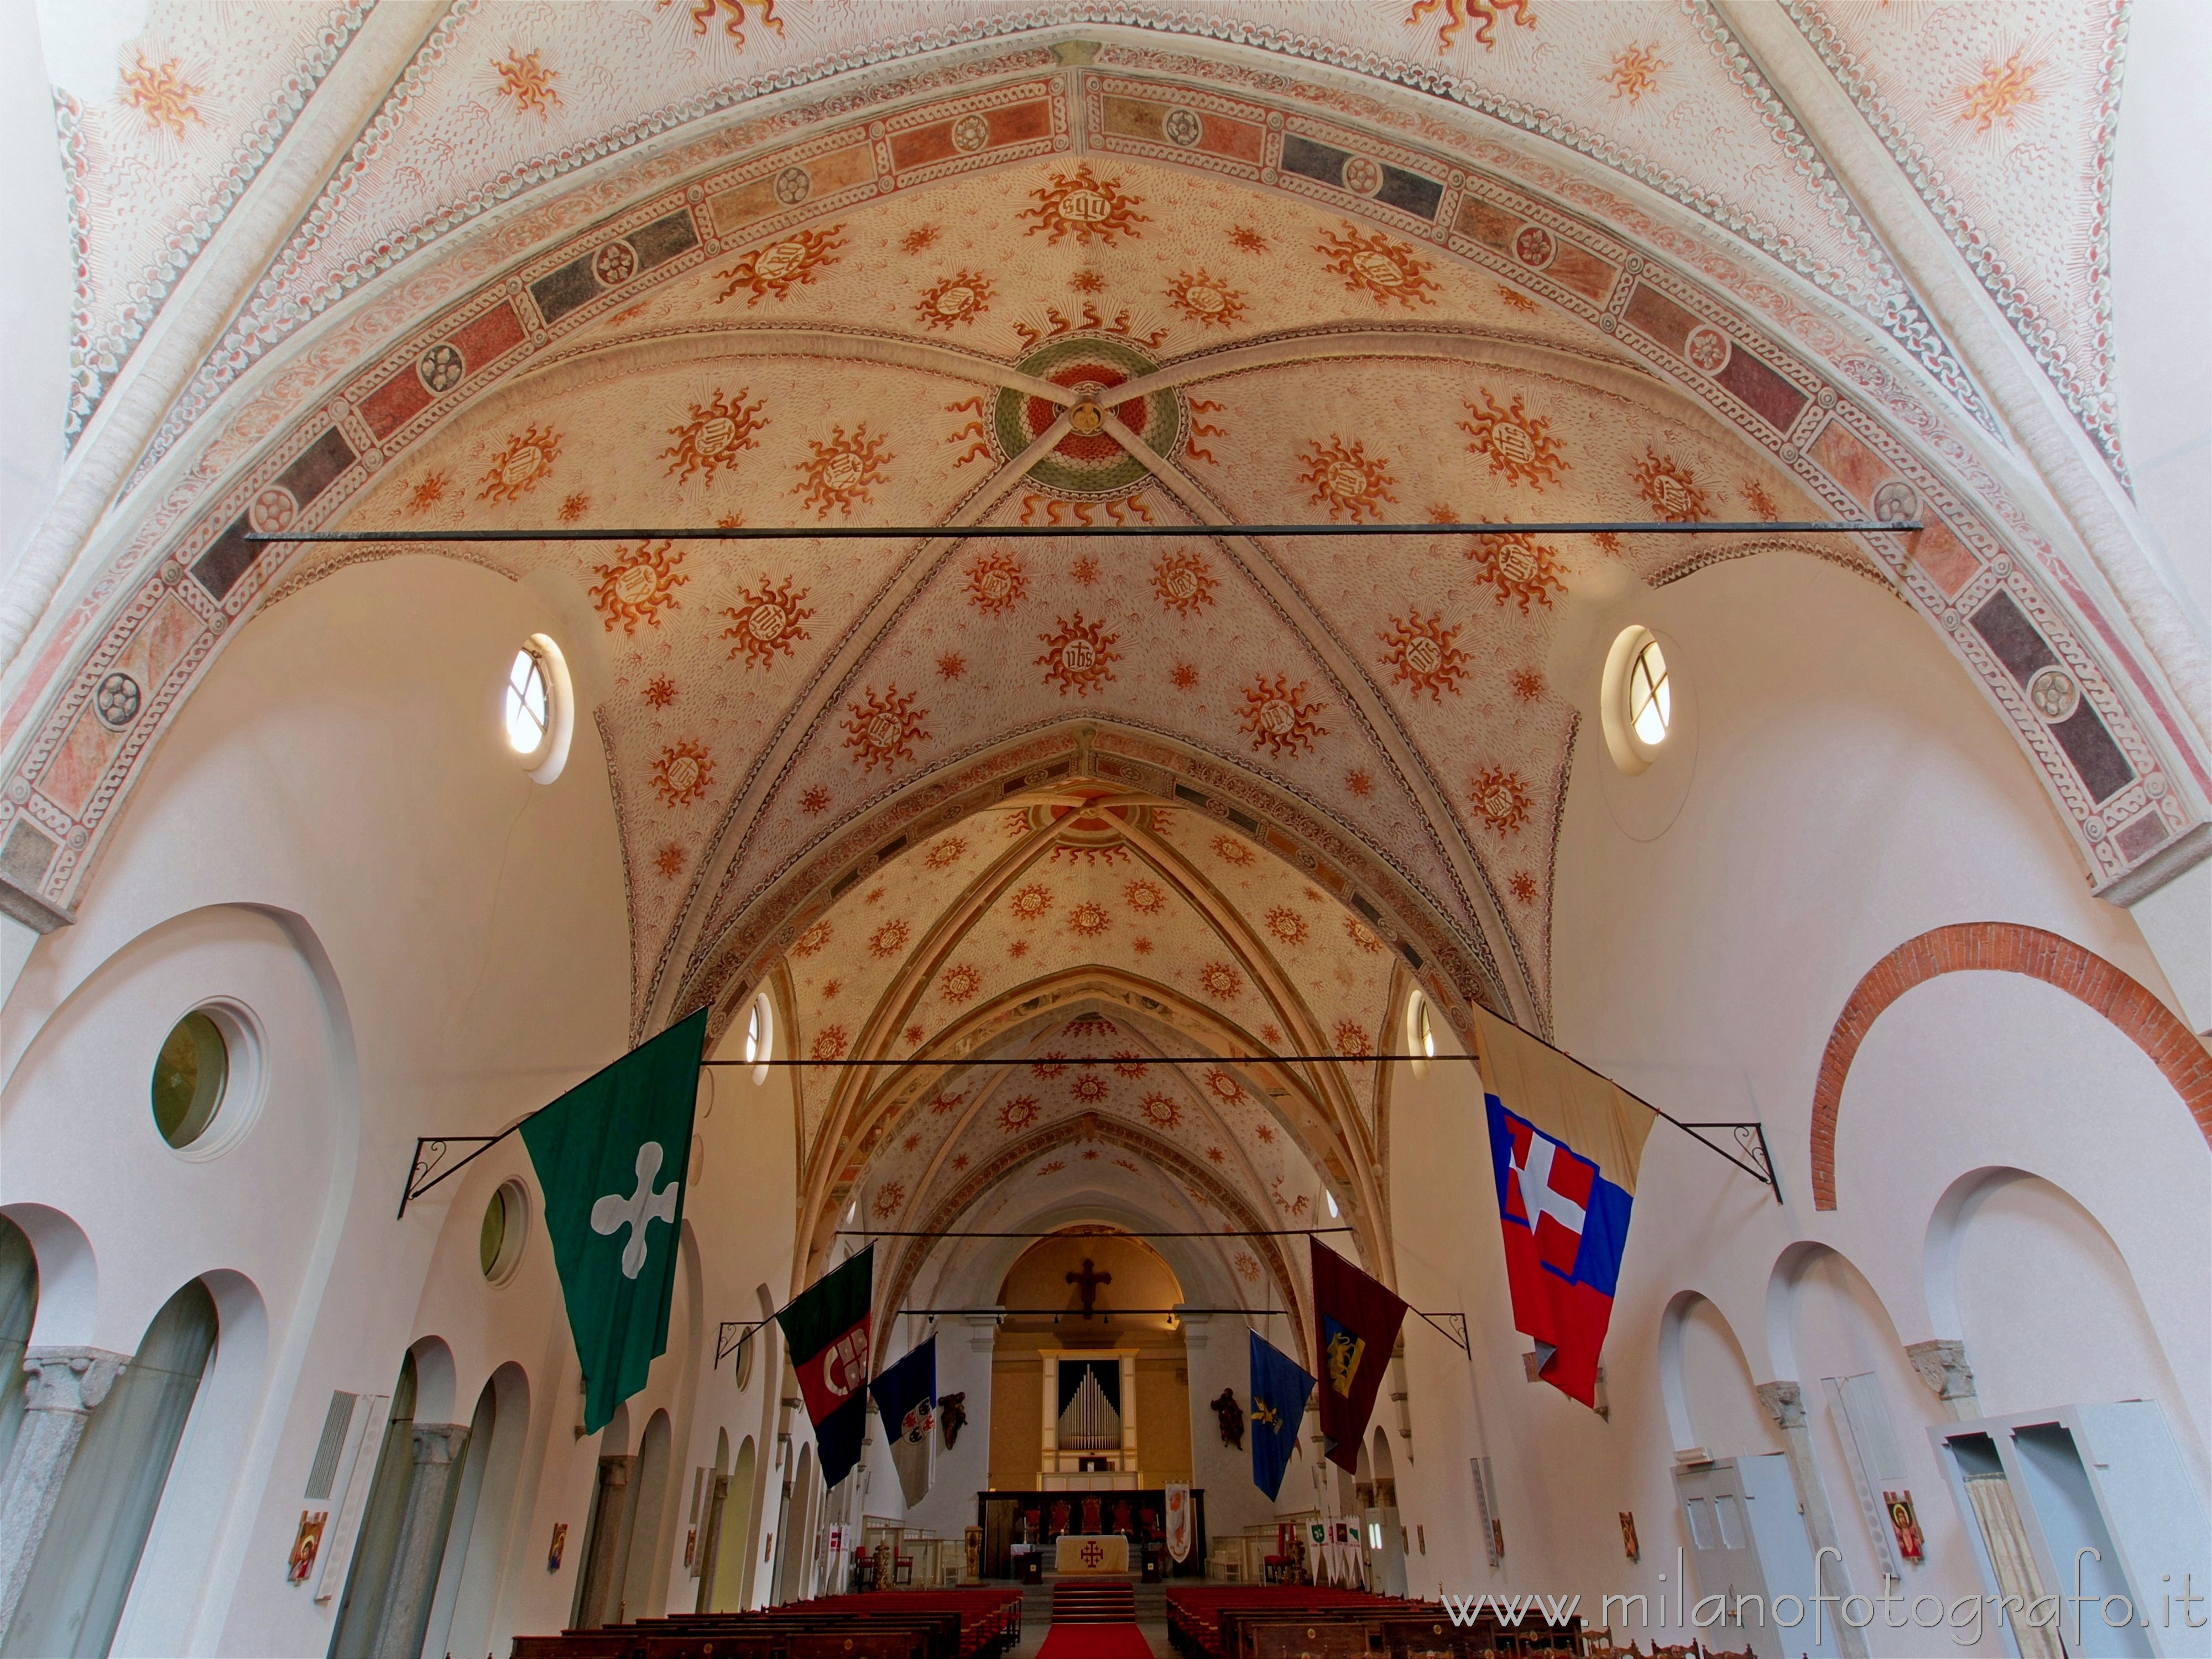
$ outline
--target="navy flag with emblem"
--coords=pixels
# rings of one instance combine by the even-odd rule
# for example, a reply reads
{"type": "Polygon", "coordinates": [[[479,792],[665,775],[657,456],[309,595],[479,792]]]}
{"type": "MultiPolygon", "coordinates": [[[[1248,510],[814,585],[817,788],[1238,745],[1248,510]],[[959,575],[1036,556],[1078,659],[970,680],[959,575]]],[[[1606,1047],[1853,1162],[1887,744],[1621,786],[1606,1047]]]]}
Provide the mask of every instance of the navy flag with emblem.
{"type": "Polygon", "coordinates": [[[1316,1309],[1320,1412],[1328,1457],[1348,1473],[1356,1474],[1358,1449],[1407,1310],[1407,1304],[1378,1281],[1314,1239],[1311,1243],[1312,1279],[1316,1309]]]}
{"type": "Polygon", "coordinates": [[[1249,1428],[1255,1483],[1272,1502],[1276,1499],[1295,1449],[1308,1402],[1316,1384],[1313,1376],[1253,1330],[1250,1335],[1249,1428]]]}
{"type": "Polygon", "coordinates": [[[931,1483],[931,1449],[936,1400],[933,1334],[878,1376],[869,1387],[884,1427],[905,1502],[910,1506],[921,1502],[931,1483]]]}
{"type": "Polygon", "coordinates": [[[860,1459],[864,1436],[870,1362],[872,1243],[820,1279],[776,1315],[816,1436],[818,1462],[825,1487],[835,1487],[860,1459]]]}

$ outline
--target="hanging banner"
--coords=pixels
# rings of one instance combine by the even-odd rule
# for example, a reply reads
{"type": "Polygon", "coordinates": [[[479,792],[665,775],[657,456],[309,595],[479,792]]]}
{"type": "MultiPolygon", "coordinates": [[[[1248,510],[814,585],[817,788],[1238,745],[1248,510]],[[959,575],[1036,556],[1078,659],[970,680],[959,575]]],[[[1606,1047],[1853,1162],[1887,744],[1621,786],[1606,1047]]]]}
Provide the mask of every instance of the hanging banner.
{"type": "Polygon", "coordinates": [[[1171,1559],[1179,1565],[1188,1559],[1191,1553],[1194,1539],[1194,1519],[1190,1487],[1187,1485],[1170,1485],[1164,1488],[1167,1547],[1171,1559]]]}

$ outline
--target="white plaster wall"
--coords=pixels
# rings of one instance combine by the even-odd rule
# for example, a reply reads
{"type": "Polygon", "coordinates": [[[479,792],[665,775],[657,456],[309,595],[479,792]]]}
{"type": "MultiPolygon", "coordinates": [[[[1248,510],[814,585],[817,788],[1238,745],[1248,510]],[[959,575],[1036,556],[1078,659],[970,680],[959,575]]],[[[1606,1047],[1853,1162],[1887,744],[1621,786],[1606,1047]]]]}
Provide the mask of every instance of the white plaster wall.
{"type": "MultiPolygon", "coordinates": [[[[906,1515],[910,1523],[943,1538],[961,1539],[967,1526],[976,1522],[975,1493],[988,1486],[993,1353],[989,1327],[978,1331],[957,1320],[940,1321],[936,1339],[939,1396],[964,1391],[968,1422],[951,1451],[945,1449],[941,1425],[937,1433],[933,1484],[929,1493],[906,1515]]],[[[878,1514],[896,1513],[882,1497],[871,1507],[878,1514]]],[[[888,1488],[879,1484],[878,1492],[897,1493],[896,1475],[888,1475],[888,1488]]]]}
{"type": "Polygon", "coordinates": [[[30,3],[0,7],[0,210],[13,230],[6,258],[0,260],[0,581],[4,581],[53,495],[64,454],[63,434],[68,391],[71,264],[66,192],[37,9],[30,3]]]}
{"type": "MultiPolygon", "coordinates": [[[[1882,1016],[1861,1048],[1842,1103],[1836,1212],[1811,1209],[1808,1129],[1814,1080],[1833,1020],[1861,975],[1900,942],[1947,922],[2021,922],[2069,937],[2166,995],[2154,963],[2126,915],[2085,896],[2083,878],[1996,719],[1903,607],[1862,580],[1810,560],[1765,556],[1573,615],[1550,672],[1586,702],[1558,862],[1553,1018],[1560,1045],[1681,1117],[1764,1120],[1788,1206],[1665,1124],[1648,1142],[1605,1362],[1610,1421],[1523,1377],[1505,1289],[1479,1088],[1450,1065],[1393,1084],[1390,1182],[1401,1291],[1418,1306],[1469,1313],[1474,1360],[1415,1326],[1407,1345],[1414,1457],[1400,1461],[1401,1509],[1431,1546],[1407,1564],[1414,1588],[1652,1593],[1680,1582],[1662,1336],[1670,1301],[1692,1291],[1675,1363],[1696,1439],[1718,1455],[1779,1449],[1749,1385],[1791,1377],[1804,1388],[1814,1449],[1856,1588],[1880,1588],[1819,1379],[1875,1370],[1912,1467],[1932,1553],[1906,1589],[1956,1595],[1978,1590],[1922,1428],[1941,1411],[1896,1348],[1958,1328],[1930,1312],[1929,1227],[1950,1185],[1987,1164],[2022,1168],[2063,1186],[2081,1209],[2023,1184],[1990,1199],[1964,1234],[1958,1278],[2008,1401],[2025,1406],[2165,1391],[2202,1492],[2212,1157],[2176,1095],[2130,1042],[2068,995],[2015,975],[1949,975],[1913,991],[1882,1016]],[[1694,763],[1671,825],[1607,781],[1593,695],[1604,646],[1631,619],[1666,633],[1696,679],[1694,763]],[[1508,1552],[1498,1573],[1484,1567],[1466,1456],[1494,1457],[1508,1552]],[[1615,1516],[1637,1514],[1644,1559],[1626,1562],[1615,1516]]],[[[1875,1654],[1924,1652],[1925,1638],[1875,1631],[1875,1654]]]]}

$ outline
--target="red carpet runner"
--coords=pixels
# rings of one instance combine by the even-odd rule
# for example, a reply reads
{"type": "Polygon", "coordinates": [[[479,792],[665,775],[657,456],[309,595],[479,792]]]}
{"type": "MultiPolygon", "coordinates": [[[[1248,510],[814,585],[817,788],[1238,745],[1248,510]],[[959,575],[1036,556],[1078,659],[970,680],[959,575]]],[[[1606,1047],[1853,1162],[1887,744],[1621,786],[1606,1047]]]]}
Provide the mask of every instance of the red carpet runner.
{"type": "Polygon", "coordinates": [[[1153,1650],[1134,1624],[1055,1625],[1051,1627],[1040,1650],[1039,1659],[1155,1659],[1153,1650]]]}

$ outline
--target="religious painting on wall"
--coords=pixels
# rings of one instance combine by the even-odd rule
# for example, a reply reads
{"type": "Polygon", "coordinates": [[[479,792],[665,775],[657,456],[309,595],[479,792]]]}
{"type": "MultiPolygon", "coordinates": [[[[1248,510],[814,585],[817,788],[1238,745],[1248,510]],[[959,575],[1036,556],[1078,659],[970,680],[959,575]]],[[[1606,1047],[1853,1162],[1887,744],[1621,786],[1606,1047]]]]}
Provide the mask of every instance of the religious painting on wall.
{"type": "Polygon", "coordinates": [[[1631,1563],[1640,1562],[1640,1545],[1633,1512],[1623,1511],[1618,1513],[1626,1556],[1631,1563]]]}
{"type": "Polygon", "coordinates": [[[288,1561],[288,1582],[294,1584],[304,1583],[310,1576],[318,1556],[328,1518],[328,1511],[303,1511],[288,1561]]]}
{"type": "Polygon", "coordinates": [[[1918,1563],[1924,1559],[1924,1540],[1909,1491],[1887,1492],[1882,1496],[1899,1555],[1905,1560],[1918,1563]]]}
{"type": "Polygon", "coordinates": [[[558,1571],[564,1554],[568,1527],[567,1522],[556,1522],[552,1528],[547,1559],[547,1571],[550,1573],[558,1571]]]}

